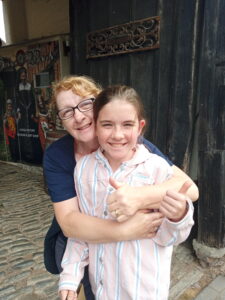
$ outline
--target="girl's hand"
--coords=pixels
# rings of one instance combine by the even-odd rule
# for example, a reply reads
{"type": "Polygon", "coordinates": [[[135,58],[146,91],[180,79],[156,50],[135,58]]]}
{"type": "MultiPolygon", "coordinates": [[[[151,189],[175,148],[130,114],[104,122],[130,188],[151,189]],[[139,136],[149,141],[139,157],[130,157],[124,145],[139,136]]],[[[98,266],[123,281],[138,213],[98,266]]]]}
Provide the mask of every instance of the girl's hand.
{"type": "Polygon", "coordinates": [[[60,293],[60,299],[63,300],[77,300],[77,293],[75,291],[69,290],[61,290],[60,293]]]}
{"type": "Polygon", "coordinates": [[[135,199],[138,197],[135,197],[136,192],[136,188],[127,185],[116,181],[112,178],[110,178],[109,182],[114,189],[115,187],[115,191],[111,194],[108,197],[107,201],[108,205],[108,209],[112,216],[116,218],[119,222],[125,221],[129,217],[135,214],[141,207],[139,207],[139,202],[135,199]]]}
{"type": "Polygon", "coordinates": [[[174,222],[178,222],[183,219],[186,214],[188,210],[188,206],[187,197],[186,193],[192,184],[190,181],[186,181],[178,192],[176,192],[172,190],[168,190],[165,197],[164,197],[159,209],[162,214],[169,219],[174,222]]]}

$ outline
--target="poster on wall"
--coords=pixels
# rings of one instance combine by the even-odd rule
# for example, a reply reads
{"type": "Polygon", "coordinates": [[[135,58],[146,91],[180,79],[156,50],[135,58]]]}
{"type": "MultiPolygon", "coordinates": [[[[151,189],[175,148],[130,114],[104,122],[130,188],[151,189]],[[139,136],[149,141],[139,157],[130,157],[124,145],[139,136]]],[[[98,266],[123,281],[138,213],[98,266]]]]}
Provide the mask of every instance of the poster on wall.
{"type": "Polygon", "coordinates": [[[51,86],[52,82],[59,80],[60,75],[59,50],[59,41],[48,42],[25,46],[18,49],[8,57],[0,57],[0,112],[2,121],[0,127],[0,159],[18,162],[23,162],[39,164],[42,162],[43,152],[46,145],[46,138],[47,132],[55,129],[57,120],[54,107],[50,105],[51,95],[51,86]]]}

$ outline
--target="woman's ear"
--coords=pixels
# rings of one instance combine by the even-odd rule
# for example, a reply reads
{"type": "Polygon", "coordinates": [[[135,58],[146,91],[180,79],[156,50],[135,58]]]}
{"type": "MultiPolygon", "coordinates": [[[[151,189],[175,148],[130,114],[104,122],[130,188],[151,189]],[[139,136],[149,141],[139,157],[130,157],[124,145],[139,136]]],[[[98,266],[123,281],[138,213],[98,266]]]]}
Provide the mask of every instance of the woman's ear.
{"type": "Polygon", "coordinates": [[[143,119],[139,121],[139,136],[141,134],[146,123],[147,122],[143,119]]]}

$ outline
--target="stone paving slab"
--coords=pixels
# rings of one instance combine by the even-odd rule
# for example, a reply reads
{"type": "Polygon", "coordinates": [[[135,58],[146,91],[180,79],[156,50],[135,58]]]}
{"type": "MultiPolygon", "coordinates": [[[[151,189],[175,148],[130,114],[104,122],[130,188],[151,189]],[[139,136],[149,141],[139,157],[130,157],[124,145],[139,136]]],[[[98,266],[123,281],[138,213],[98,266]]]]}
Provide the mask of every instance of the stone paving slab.
{"type": "MultiPolygon", "coordinates": [[[[45,234],[51,222],[53,214],[52,205],[49,197],[45,191],[41,169],[30,168],[17,165],[0,162],[0,300],[58,300],[57,291],[58,276],[49,274],[45,269],[43,262],[43,243],[45,234]]],[[[219,274],[201,266],[195,256],[192,248],[189,243],[186,243],[175,247],[172,262],[170,295],[169,300],[210,300],[225,300],[224,291],[220,286],[225,286],[223,274],[225,277],[225,264],[222,266],[219,274]],[[209,298],[219,293],[222,298],[209,298]]]]}
{"type": "Polygon", "coordinates": [[[203,289],[195,299],[196,300],[204,300],[208,299],[213,300],[225,300],[225,276],[218,275],[206,288],[203,289]]]}

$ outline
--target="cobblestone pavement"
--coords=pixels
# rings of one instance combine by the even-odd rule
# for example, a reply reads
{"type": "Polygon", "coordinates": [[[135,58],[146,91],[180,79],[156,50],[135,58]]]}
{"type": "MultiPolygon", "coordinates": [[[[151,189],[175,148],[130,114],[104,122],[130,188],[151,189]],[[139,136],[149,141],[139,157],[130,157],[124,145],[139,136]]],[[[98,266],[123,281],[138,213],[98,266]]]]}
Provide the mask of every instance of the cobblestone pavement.
{"type": "MultiPolygon", "coordinates": [[[[49,274],[45,269],[43,263],[43,240],[46,232],[52,219],[52,205],[49,197],[45,192],[41,168],[25,168],[25,166],[9,164],[0,161],[0,300],[58,300],[57,293],[57,288],[58,276],[49,274]]],[[[172,262],[170,300],[188,300],[197,299],[196,296],[215,279],[218,274],[225,274],[225,263],[218,269],[211,269],[203,268],[198,262],[191,248],[186,245],[180,245],[175,248],[172,262]]],[[[225,282],[224,276],[217,277],[217,281],[212,288],[218,287],[218,283],[225,282]]],[[[224,300],[223,298],[209,298],[203,298],[209,300],[219,299],[224,300]]]]}
{"type": "Polygon", "coordinates": [[[57,276],[51,275],[45,270],[43,263],[43,239],[51,221],[52,217],[52,206],[49,200],[49,196],[45,193],[43,181],[41,175],[28,171],[16,166],[3,163],[0,163],[0,300],[33,300],[40,299],[57,300],[57,276]]]}

